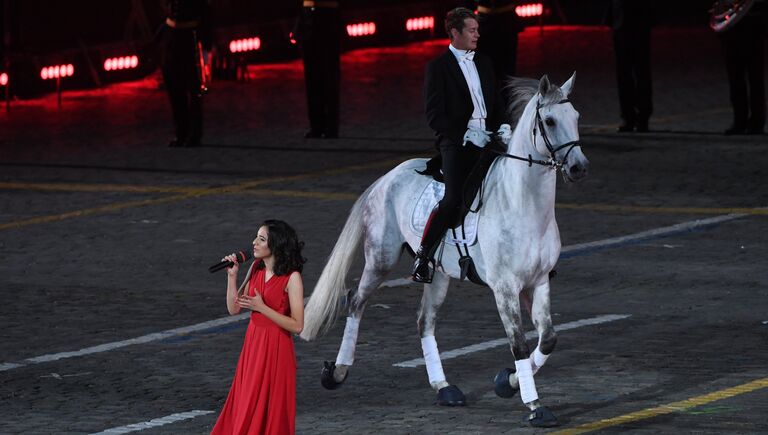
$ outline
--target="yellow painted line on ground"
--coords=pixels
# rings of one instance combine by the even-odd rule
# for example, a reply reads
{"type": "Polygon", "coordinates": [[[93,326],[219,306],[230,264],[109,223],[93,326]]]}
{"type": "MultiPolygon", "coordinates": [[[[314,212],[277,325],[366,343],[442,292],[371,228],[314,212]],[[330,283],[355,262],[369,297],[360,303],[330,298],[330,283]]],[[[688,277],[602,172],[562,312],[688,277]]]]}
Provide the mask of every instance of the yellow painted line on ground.
{"type": "Polygon", "coordinates": [[[700,396],[647,409],[616,417],[585,424],[572,428],[551,432],[549,434],[568,435],[580,434],[590,432],[663,415],[683,411],[717,401],[722,400],[768,387],[768,378],[763,378],[748,383],[725,389],[700,396]]]}
{"type": "MultiPolygon", "coordinates": [[[[40,190],[86,192],[164,193],[176,193],[196,196],[201,192],[207,193],[238,193],[265,196],[308,198],[331,200],[356,200],[360,193],[344,192],[326,192],[268,189],[246,190],[257,182],[263,184],[266,180],[256,180],[246,185],[237,185],[233,191],[230,187],[209,188],[195,187],[104,184],[70,183],[36,183],[0,182],[0,189],[17,190],[40,190]],[[220,192],[212,192],[217,189],[225,189],[220,192]]],[[[603,204],[579,204],[557,203],[556,207],[560,209],[608,212],[645,213],[654,214],[727,214],[738,213],[754,215],[768,215],[768,209],[739,207],[733,208],[711,207],[670,207],[630,206],[603,204]]],[[[152,204],[141,202],[126,203],[129,207],[152,204]]],[[[291,181],[284,177],[269,180],[269,182],[291,181]]]]}
{"type": "Polygon", "coordinates": [[[303,174],[288,176],[276,177],[247,181],[230,186],[211,188],[190,189],[183,194],[162,198],[132,201],[73,211],[59,214],[43,216],[0,224],[0,230],[25,227],[31,225],[54,222],[77,217],[82,217],[111,212],[137,207],[170,203],[219,194],[240,193],[261,185],[284,182],[297,181],[305,179],[332,176],[356,171],[380,168],[400,163],[400,159],[390,159],[367,164],[355,165],[303,174]]]}
{"type": "Polygon", "coordinates": [[[285,190],[263,189],[259,189],[257,190],[248,190],[241,193],[245,194],[262,196],[285,197],[308,198],[326,200],[355,200],[363,193],[342,193],[338,192],[306,191],[285,190]]]}
{"type": "Polygon", "coordinates": [[[590,211],[613,212],[643,213],[656,214],[735,214],[733,213],[756,215],[768,215],[768,208],[763,207],[747,208],[725,208],[713,207],[709,208],[701,207],[662,207],[640,206],[628,206],[604,204],[556,204],[556,208],[565,209],[590,211]]]}

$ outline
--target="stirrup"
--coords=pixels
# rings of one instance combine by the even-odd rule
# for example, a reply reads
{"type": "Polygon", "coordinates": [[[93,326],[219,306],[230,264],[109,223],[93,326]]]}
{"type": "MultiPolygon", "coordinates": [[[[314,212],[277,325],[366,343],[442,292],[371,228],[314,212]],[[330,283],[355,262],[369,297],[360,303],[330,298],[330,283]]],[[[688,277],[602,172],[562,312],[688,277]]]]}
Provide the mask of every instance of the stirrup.
{"type": "Polygon", "coordinates": [[[412,272],[412,279],[414,282],[423,283],[427,284],[432,282],[434,274],[435,267],[435,261],[432,259],[417,255],[416,259],[416,263],[412,272]],[[422,267],[426,267],[426,274],[419,272],[425,272],[418,270],[422,268],[422,267]],[[430,269],[430,262],[432,267],[430,269]]]}

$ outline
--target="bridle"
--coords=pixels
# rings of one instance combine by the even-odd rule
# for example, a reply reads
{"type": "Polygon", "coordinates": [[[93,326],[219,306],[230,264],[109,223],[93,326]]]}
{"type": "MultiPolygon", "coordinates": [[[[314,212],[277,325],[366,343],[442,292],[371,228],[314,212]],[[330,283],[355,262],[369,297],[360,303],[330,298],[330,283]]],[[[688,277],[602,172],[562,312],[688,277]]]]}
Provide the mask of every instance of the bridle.
{"type": "MultiPolygon", "coordinates": [[[[571,151],[576,147],[581,145],[580,141],[571,141],[561,145],[554,147],[548,137],[540,114],[540,108],[543,107],[540,100],[537,103],[535,124],[532,131],[534,150],[536,146],[536,136],[537,128],[541,131],[541,135],[550,154],[550,158],[547,160],[533,159],[530,153],[527,158],[507,153],[489,146],[484,149],[500,156],[527,162],[529,167],[535,164],[545,166],[551,169],[560,171],[565,181],[569,181],[563,169],[566,160],[571,151]],[[568,149],[561,160],[557,160],[556,153],[567,147],[568,149]]],[[[471,212],[475,213],[479,211],[483,203],[483,199],[484,181],[479,188],[479,202],[477,208],[473,210],[470,205],[466,205],[466,198],[462,200],[464,206],[471,212]]],[[[498,132],[493,134],[493,139],[503,143],[498,132]]],[[[553,104],[562,104],[571,102],[566,98],[553,104]]]]}
{"type": "MultiPolygon", "coordinates": [[[[549,167],[551,169],[562,171],[563,167],[568,156],[574,147],[581,146],[580,140],[571,141],[561,145],[554,147],[547,135],[540,113],[540,108],[544,106],[540,102],[537,102],[535,124],[532,130],[532,136],[534,147],[536,146],[536,139],[537,127],[541,134],[542,138],[550,154],[550,158],[547,160],[533,159],[530,153],[527,158],[518,156],[503,152],[495,152],[501,156],[527,162],[529,167],[535,164],[549,167]],[[556,153],[565,148],[569,148],[561,160],[557,160],[556,153]]],[[[565,98],[553,104],[559,104],[570,103],[569,99],[565,98]]]]}

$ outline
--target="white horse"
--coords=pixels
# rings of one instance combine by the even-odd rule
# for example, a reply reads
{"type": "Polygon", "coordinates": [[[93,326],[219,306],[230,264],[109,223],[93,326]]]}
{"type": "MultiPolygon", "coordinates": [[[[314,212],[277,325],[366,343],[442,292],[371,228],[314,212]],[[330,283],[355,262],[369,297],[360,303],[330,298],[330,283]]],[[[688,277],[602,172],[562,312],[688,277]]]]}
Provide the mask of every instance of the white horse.
{"type": "MultiPolygon", "coordinates": [[[[533,377],[554,349],[556,336],[550,315],[550,293],[549,276],[559,258],[561,243],[554,212],[557,168],[561,170],[566,181],[577,181],[586,175],[589,163],[580,148],[578,126],[579,115],[567,98],[574,86],[575,74],[561,88],[551,84],[546,75],[540,80],[512,79],[509,85],[511,100],[508,112],[513,120],[522,111],[514,131],[505,138],[508,147],[506,157],[497,159],[484,181],[483,206],[479,211],[478,242],[469,248],[478,275],[492,289],[515,361],[515,369],[502,369],[494,380],[496,393],[502,397],[512,397],[519,388],[522,401],[531,411],[526,417],[532,426],[552,426],[558,424],[555,416],[540,404],[533,377]],[[521,302],[528,309],[539,336],[538,345],[531,354],[527,345],[521,318],[521,302]]],[[[407,244],[414,252],[420,244],[420,236],[409,229],[409,221],[415,202],[431,179],[415,172],[425,166],[425,159],[413,159],[404,162],[373,183],[356,201],[307,305],[302,339],[310,340],[328,330],[336,317],[346,291],[345,279],[361,240],[364,247],[365,265],[357,290],[348,297],[348,315],[342,343],[335,363],[325,362],[321,383],[332,390],[345,381],[353,362],[360,321],[368,300],[397,262],[407,244]]],[[[438,392],[438,405],[463,406],[466,400],[460,390],[446,381],[435,339],[436,314],[446,296],[450,278],[460,278],[457,249],[443,249],[442,266],[435,271],[433,282],[425,285],[417,322],[430,385],[438,392]]]]}

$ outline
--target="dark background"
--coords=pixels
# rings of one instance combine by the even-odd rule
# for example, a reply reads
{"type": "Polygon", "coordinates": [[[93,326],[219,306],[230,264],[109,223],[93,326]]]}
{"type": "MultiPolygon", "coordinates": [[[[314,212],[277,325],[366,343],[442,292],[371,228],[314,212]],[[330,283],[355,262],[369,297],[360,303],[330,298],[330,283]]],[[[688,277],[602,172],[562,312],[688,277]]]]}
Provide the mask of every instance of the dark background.
{"type": "MultiPolygon", "coordinates": [[[[63,1],[41,0],[4,0],[2,4],[4,45],[10,53],[38,53],[118,42],[128,42],[150,36],[163,20],[163,0],[85,0],[63,1]],[[138,19],[132,19],[131,11],[142,12],[138,19]]],[[[260,24],[293,19],[299,10],[300,1],[228,0],[212,0],[215,27],[219,28],[242,25],[260,24]]],[[[562,0],[543,2],[552,12],[545,20],[550,24],[579,24],[598,25],[603,23],[608,0],[562,0]]],[[[661,25],[678,25],[685,24],[706,25],[711,0],[690,0],[683,1],[657,2],[657,22],[661,25]]],[[[370,9],[400,9],[404,7],[429,7],[448,10],[457,2],[447,1],[389,0],[345,0],[343,4],[346,15],[354,15],[370,9]]]]}

